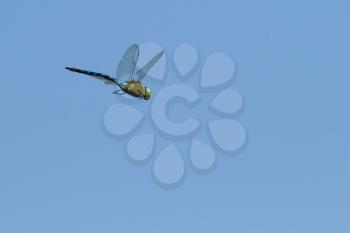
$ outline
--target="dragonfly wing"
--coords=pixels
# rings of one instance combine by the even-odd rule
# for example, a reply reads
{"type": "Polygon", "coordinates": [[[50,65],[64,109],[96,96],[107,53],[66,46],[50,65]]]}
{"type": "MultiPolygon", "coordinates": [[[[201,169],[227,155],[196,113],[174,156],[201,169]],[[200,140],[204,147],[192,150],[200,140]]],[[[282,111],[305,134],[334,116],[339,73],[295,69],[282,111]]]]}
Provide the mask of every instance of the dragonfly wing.
{"type": "Polygon", "coordinates": [[[134,44],[130,46],[123,56],[119,63],[117,67],[116,75],[117,79],[119,79],[130,80],[132,77],[135,69],[139,54],[139,49],[138,45],[134,44]]]}
{"type": "Polygon", "coordinates": [[[145,65],[140,69],[137,71],[135,75],[136,79],[141,80],[145,77],[148,72],[153,66],[161,57],[163,55],[164,51],[159,52],[155,57],[154,57],[145,65]]]}

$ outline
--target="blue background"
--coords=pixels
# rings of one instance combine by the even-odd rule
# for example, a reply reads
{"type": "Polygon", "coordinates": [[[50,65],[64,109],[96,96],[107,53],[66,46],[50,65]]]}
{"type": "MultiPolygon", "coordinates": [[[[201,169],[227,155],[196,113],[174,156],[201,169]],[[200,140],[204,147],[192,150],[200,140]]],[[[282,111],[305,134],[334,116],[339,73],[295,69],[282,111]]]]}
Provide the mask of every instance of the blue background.
{"type": "Polygon", "coordinates": [[[160,1],[0,1],[1,44],[0,49],[1,78],[0,83],[0,232],[31,232],[35,233],[60,232],[206,232],[325,233],[350,233],[349,141],[349,79],[350,34],[348,29],[350,4],[345,1],[183,1],[160,1]],[[183,185],[174,190],[161,189],[151,181],[149,167],[136,167],[127,162],[124,155],[119,153],[121,145],[105,136],[101,127],[101,116],[116,100],[107,87],[87,79],[72,78],[72,74],[63,69],[67,65],[78,66],[113,74],[118,59],[130,44],[149,40],[158,42],[170,51],[182,43],[194,44],[203,55],[223,50],[236,60],[238,71],[235,87],[245,95],[246,105],[240,120],[249,130],[249,143],[241,155],[233,157],[220,156],[216,170],[207,176],[189,173],[183,185]]]}

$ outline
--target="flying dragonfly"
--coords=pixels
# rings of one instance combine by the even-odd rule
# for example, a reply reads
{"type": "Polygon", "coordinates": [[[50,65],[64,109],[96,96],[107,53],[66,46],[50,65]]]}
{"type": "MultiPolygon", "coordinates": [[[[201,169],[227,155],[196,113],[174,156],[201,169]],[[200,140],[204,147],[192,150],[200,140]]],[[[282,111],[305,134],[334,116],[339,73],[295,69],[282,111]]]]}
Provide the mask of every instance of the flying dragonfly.
{"type": "Polygon", "coordinates": [[[163,55],[164,51],[162,51],[157,54],[147,63],[141,68],[135,72],[136,65],[139,55],[139,46],[133,43],[128,49],[123,56],[118,65],[116,73],[115,78],[105,74],[71,67],[66,67],[66,69],[75,72],[91,76],[100,80],[101,80],[107,84],[117,85],[120,89],[112,93],[120,95],[126,94],[141,99],[147,100],[151,98],[152,92],[150,88],[144,85],[142,81],[148,72],[153,66],[163,55]]]}

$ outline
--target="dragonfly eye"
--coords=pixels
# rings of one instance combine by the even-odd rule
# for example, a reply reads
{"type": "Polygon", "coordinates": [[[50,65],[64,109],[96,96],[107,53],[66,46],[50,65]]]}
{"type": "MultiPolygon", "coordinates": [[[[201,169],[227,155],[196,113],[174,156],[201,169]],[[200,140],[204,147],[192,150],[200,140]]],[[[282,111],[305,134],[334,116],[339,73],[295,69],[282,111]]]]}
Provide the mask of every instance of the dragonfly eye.
{"type": "Polygon", "coordinates": [[[145,92],[144,99],[146,100],[151,99],[149,98],[153,95],[152,94],[151,90],[147,87],[145,87],[145,92]]]}

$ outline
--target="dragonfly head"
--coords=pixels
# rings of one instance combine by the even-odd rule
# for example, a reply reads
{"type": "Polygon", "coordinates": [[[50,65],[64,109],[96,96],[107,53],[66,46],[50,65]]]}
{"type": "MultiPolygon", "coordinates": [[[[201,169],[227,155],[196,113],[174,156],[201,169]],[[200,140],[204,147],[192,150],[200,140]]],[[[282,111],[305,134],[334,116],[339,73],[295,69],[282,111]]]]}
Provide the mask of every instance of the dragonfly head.
{"type": "Polygon", "coordinates": [[[145,87],[145,91],[144,98],[146,100],[150,99],[150,98],[152,95],[151,89],[147,87],[145,87]]]}

